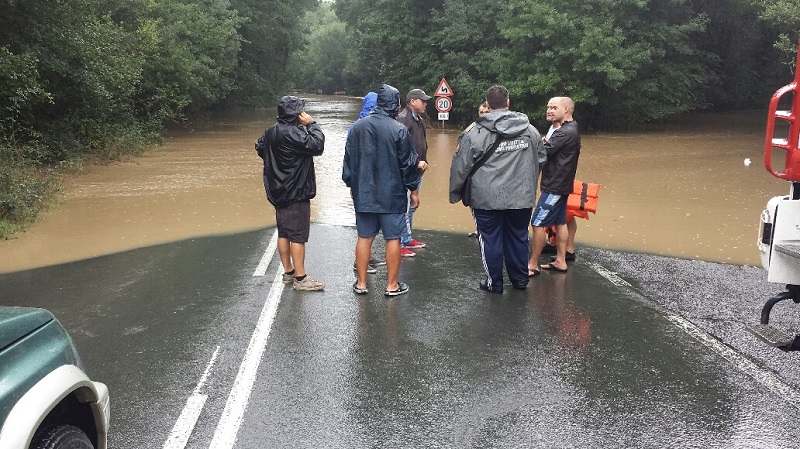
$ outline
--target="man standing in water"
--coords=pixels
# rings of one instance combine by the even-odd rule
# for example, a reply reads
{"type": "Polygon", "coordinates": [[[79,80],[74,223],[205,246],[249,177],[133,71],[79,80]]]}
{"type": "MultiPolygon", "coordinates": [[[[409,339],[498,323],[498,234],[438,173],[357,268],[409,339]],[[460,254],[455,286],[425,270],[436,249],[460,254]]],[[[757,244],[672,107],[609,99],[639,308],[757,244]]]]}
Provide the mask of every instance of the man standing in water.
{"type": "Polygon", "coordinates": [[[560,125],[544,143],[544,147],[547,153],[547,161],[542,170],[541,194],[530,223],[534,228],[534,242],[532,254],[528,264],[529,276],[536,276],[541,268],[561,273],[567,273],[566,250],[569,233],[566,220],[567,198],[572,192],[581,146],[577,124],[573,120],[574,103],[570,97],[554,97],[547,104],[547,119],[554,123],[558,122],[560,125]],[[539,266],[538,261],[545,242],[547,229],[552,226],[556,227],[557,252],[555,260],[548,264],[539,266]]]}
{"type": "Polygon", "coordinates": [[[479,285],[480,289],[495,293],[503,293],[503,263],[513,287],[517,289],[525,289],[529,281],[526,266],[529,248],[528,226],[535,201],[540,163],[544,162],[544,153],[541,135],[530,123],[527,115],[509,110],[510,103],[507,88],[497,85],[490,88],[486,94],[489,112],[476,120],[462,135],[450,169],[449,201],[453,204],[467,194],[477,228],[481,255],[486,277],[479,285]],[[470,177],[469,191],[462,194],[462,190],[470,177]]]}
{"type": "Polygon", "coordinates": [[[323,154],[325,137],[321,129],[311,116],[304,111],[305,101],[295,96],[283,96],[278,103],[278,122],[265,131],[254,147],[264,163],[263,177],[268,200],[275,207],[278,236],[278,250],[284,270],[283,281],[286,285],[292,282],[294,290],[317,291],[324,289],[324,284],[318,282],[306,274],[304,265],[305,253],[305,244],[308,240],[310,231],[310,199],[316,196],[316,187],[313,157],[323,154]]]}
{"type": "Polygon", "coordinates": [[[367,270],[374,238],[381,230],[386,241],[387,284],[384,294],[389,297],[408,293],[409,286],[398,280],[401,254],[400,240],[405,224],[405,214],[409,202],[414,209],[419,206],[418,190],[421,174],[417,167],[417,155],[407,128],[395,120],[399,107],[399,92],[394,87],[384,84],[378,91],[377,106],[370,115],[355,122],[350,129],[346,140],[342,179],[350,189],[356,214],[356,223],[358,238],[356,249],[356,262],[357,278],[352,290],[357,294],[367,294],[367,270]]]}
{"type": "MultiPolygon", "coordinates": [[[[406,107],[397,115],[397,120],[405,125],[409,130],[418,158],[417,167],[420,172],[420,179],[428,167],[427,158],[427,147],[425,122],[422,116],[426,111],[427,101],[432,98],[420,89],[413,89],[408,92],[406,100],[406,107]]],[[[413,218],[416,208],[412,206],[409,198],[406,219],[406,226],[401,237],[401,257],[412,257],[416,254],[410,250],[424,248],[426,244],[417,240],[412,237],[413,218]]]]}

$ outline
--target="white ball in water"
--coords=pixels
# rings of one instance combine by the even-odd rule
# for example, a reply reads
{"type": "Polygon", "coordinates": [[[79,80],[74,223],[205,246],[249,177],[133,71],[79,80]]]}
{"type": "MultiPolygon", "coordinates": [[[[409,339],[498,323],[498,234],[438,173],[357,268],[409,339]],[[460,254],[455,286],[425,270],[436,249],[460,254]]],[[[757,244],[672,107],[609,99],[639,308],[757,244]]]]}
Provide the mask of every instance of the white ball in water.
{"type": "Polygon", "coordinates": [[[744,165],[746,166],[750,166],[751,164],[751,159],[749,158],[745,158],[744,161],[744,165]]]}

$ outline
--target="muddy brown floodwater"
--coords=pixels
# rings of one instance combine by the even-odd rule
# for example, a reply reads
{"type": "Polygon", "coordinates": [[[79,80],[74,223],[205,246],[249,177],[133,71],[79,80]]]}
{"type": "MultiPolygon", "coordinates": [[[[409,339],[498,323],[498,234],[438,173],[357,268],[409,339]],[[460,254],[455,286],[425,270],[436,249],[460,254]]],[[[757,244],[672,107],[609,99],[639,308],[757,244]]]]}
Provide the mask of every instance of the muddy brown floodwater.
{"type": "MultiPolygon", "coordinates": [[[[696,114],[686,121],[660,126],[657,130],[635,133],[584,134],[578,176],[582,180],[602,184],[597,214],[580,221],[576,240],[583,245],[737,264],[760,265],[755,244],[760,213],[771,196],[788,194],[789,185],[769,175],[762,166],[765,112],[746,112],[731,114],[696,114]],[[746,158],[753,160],[750,166],[743,164],[746,158]]],[[[28,231],[0,243],[0,273],[62,263],[186,238],[248,231],[274,224],[274,211],[266,201],[261,178],[261,162],[253,149],[254,142],[274,120],[271,111],[257,114],[224,117],[207,128],[171,134],[160,148],[130,162],[91,167],[68,181],[63,202],[38,220],[28,231]]],[[[314,222],[354,225],[350,196],[340,178],[346,131],[360,110],[360,98],[309,96],[307,108],[326,132],[326,153],[317,159],[318,195],[311,203],[314,222]]],[[[415,228],[468,233],[474,226],[467,208],[447,202],[449,167],[459,130],[433,128],[428,131],[429,163],[420,195],[422,204],[415,217],[415,228]]]]}

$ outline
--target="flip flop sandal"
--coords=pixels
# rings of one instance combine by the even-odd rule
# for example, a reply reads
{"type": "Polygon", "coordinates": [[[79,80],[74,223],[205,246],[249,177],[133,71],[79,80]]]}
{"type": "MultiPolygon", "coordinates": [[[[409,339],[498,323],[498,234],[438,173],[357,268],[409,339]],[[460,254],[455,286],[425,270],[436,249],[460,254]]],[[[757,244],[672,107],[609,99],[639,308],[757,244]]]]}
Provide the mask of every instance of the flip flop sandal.
{"type": "Polygon", "coordinates": [[[549,264],[541,266],[541,269],[546,270],[552,271],[560,273],[567,273],[569,269],[561,269],[556,267],[553,263],[549,263],[549,264]]]}
{"type": "Polygon", "coordinates": [[[368,289],[366,287],[362,288],[357,287],[357,282],[353,284],[353,291],[357,294],[361,295],[366,294],[368,293],[368,289]]]}
{"type": "Polygon", "coordinates": [[[533,269],[528,269],[528,276],[529,278],[537,276],[541,274],[541,270],[533,269]]]}

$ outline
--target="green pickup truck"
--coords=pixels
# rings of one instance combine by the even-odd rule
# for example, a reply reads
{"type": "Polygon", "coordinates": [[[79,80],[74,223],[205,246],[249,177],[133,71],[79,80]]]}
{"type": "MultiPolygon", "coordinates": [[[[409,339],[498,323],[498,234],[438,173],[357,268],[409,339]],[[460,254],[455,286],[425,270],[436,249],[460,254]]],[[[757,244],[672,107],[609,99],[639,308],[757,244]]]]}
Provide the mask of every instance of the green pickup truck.
{"type": "Polygon", "coordinates": [[[12,307],[0,307],[0,449],[38,449],[79,448],[106,449],[110,412],[108,388],[104,384],[91,381],[85,373],[82,363],[70,337],[55,317],[47,310],[34,308],[12,307]]]}

